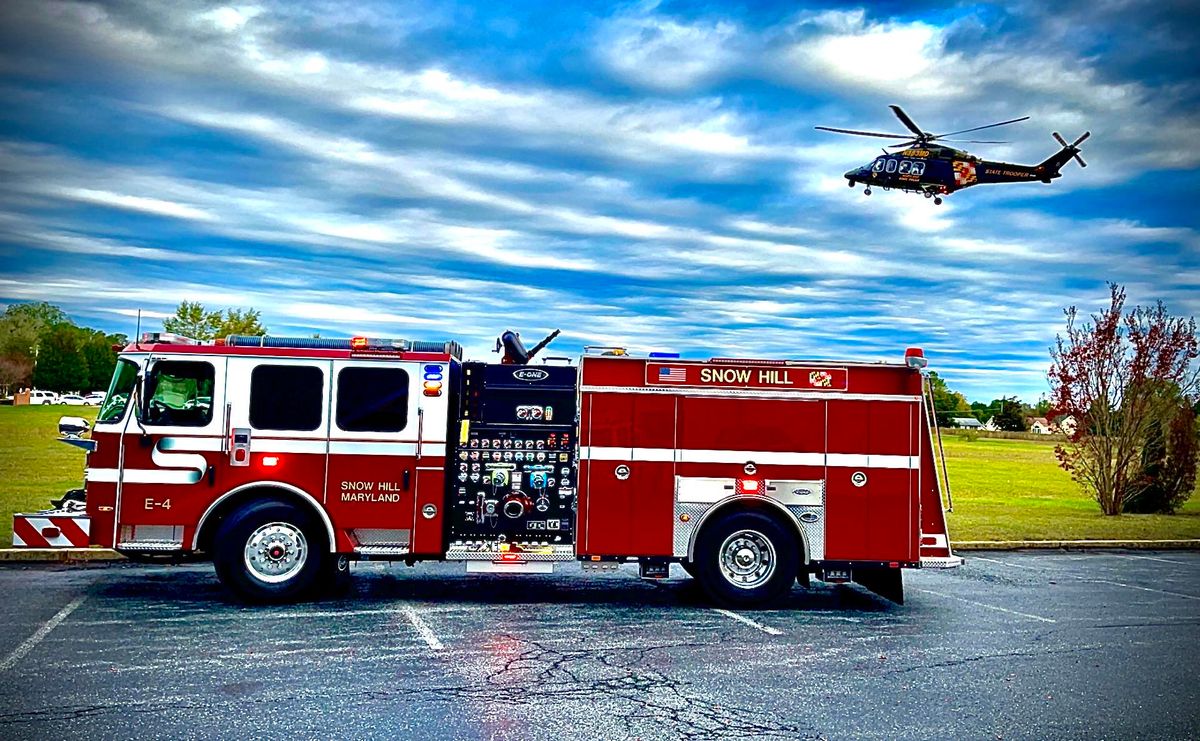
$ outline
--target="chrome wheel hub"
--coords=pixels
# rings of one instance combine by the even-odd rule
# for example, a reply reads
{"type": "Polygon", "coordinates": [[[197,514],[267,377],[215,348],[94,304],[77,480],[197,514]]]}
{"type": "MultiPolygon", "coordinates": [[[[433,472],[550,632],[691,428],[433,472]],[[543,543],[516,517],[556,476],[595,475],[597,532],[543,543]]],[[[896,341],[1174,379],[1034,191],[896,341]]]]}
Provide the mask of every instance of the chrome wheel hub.
{"type": "Polygon", "coordinates": [[[244,558],[248,573],[255,578],[266,583],[280,583],[293,578],[303,567],[307,559],[308,548],[304,533],[292,524],[277,522],[264,525],[253,532],[247,541],[244,553],[244,558]]]}
{"type": "Polygon", "coordinates": [[[761,533],[753,530],[741,530],[732,534],[725,540],[720,549],[720,568],[723,576],[730,584],[743,589],[751,589],[761,586],[771,578],[777,566],[775,550],[770,540],[761,533]]]}

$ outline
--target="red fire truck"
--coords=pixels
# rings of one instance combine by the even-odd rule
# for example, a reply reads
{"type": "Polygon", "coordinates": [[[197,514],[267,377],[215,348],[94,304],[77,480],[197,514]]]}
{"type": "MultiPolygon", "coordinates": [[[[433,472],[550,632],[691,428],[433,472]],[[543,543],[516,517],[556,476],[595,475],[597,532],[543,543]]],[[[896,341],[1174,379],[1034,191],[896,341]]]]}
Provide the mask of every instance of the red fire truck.
{"type": "Polygon", "coordinates": [[[546,573],[558,562],[580,561],[584,569],[611,569],[636,561],[644,578],[662,578],[678,562],[717,603],[734,606],[762,605],[812,577],[831,582],[855,581],[892,600],[903,601],[901,569],[958,566],[948,540],[943,504],[949,490],[919,349],[909,349],[900,363],[868,363],[720,358],[693,360],[661,353],[637,358],[621,348],[587,348],[580,359],[534,364],[513,333],[505,333],[506,363],[463,362],[458,343],[355,338],[347,340],[237,337],[206,343],[155,333],[125,348],[89,439],[73,440],[88,450],[83,504],[13,518],[15,546],[105,546],[136,558],[208,556],[227,589],[250,602],[294,599],[347,576],[351,560],[464,561],[469,572],[546,573]]]}

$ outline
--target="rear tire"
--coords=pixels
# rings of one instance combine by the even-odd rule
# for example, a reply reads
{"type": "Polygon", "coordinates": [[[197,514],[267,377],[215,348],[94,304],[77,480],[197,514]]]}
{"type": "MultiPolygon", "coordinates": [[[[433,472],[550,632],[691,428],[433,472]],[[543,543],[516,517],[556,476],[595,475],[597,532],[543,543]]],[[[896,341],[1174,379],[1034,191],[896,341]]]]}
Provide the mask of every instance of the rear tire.
{"type": "Polygon", "coordinates": [[[214,566],[221,583],[238,598],[247,602],[264,603],[293,601],[308,595],[316,585],[327,561],[331,560],[324,533],[310,513],[283,501],[268,499],[253,502],[236,511],[222,522],[215,536],[214,566]]]}
{"type": "Polygon", "coordinates": [[[794,534],[770,515],[761,511],[743,511],[727,512],[705,527],[697,543],[695,565],[698,580],[705,591],[716,603],[731,607],[753,607],[771,602],[790,590],[797,577],[799,562],[799,545],[794,534]]]}

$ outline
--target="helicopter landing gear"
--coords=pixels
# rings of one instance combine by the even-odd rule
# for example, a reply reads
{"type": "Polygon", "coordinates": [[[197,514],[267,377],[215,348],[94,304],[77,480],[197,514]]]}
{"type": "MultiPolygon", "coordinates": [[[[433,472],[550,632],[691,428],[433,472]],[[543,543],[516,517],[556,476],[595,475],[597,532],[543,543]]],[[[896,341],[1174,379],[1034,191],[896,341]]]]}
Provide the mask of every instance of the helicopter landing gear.
{"type": "Polygon", "coordinates": [[[936,197],[933,199],[935,205],[941,205],[943,201],[941,197],[936,197]]]}
{"type": "Polygon", "coordinates": [[[864,195],[869,196],[872,194],[872,190],[869,186],[864,189],[864,195]]]}
{"type": "Polygon", "coordinates": [[[849,179],[848,182],[848,187],[853,188],[854,188],[856,183],[853,179],[849,179]]]}
{"type": "Polygon", "coordinates": [[[929,199],[933,197],[933,193],[930,191],[925,191],[923,194],[926,199],[929,199]]]}

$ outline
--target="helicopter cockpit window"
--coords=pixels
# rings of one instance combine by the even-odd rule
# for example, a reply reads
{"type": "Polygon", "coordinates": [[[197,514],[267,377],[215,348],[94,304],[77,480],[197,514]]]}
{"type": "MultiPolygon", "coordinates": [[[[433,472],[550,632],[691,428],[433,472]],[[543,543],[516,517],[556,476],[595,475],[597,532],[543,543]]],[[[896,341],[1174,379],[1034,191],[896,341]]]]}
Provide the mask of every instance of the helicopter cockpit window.
{"type": "Polygon", "coordinates": [[[911,168],[911,174],[918,176],[923,176],[925,169],[925,162],[913,162],[911,168]]]}
{"type": "Polygon", "coordinates": [[[889,158],[886,162],[886,172],[891,173],[896,172],[897,166],[897,161],[889,158]]]}
{"type": "Polygon", "coordinates": [[[878,172],[883,172],[885,165],[885,158],[880,157],[874,162],[872,167],[873,171],[878,172]]]}
{"type": "Polygon", "coordinates": [[[904,160],[899,163],[899,168],[898,170],[899,174],[909,174],[912,164],[910,161],[904,160]]]}

